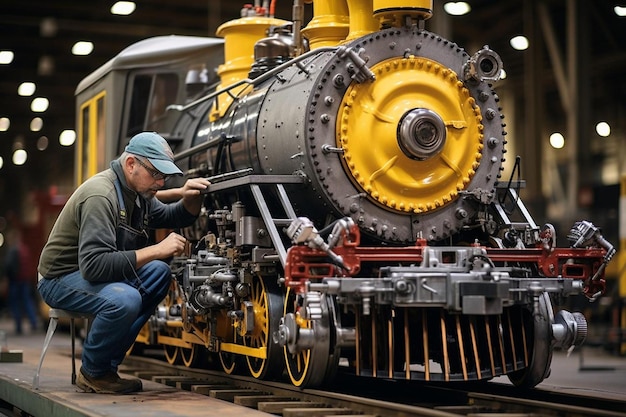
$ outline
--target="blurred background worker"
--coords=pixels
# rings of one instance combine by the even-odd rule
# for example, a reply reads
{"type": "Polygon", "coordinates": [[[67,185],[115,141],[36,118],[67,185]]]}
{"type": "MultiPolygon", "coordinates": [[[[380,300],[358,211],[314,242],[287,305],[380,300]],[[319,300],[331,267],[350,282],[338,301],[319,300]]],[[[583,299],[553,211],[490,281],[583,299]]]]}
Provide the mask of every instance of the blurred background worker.
{"type": "Polygon", "coordinates": [[[8,250],[5,259],[5,273],[8,280],[8,287],[7,300],[9,309],[15,324],[15,331],[18,335],[23,333],[22,327],[23,313],[26,313],[26,316],[30,323],[32,332],[36,330],[38,326],[38,320],[35,307],[34,294],[35,285],[37,281],[37,275],[36,264],[33,260],[31,252],[27,245],[23,242],[19,230],[13,229],[7,235],[8,250]]]}

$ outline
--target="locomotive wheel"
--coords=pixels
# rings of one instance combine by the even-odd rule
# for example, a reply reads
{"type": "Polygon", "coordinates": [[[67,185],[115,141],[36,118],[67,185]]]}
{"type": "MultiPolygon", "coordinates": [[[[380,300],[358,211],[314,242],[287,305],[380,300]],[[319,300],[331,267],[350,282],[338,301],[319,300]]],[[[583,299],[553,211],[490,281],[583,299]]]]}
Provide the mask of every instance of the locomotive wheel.
{"type": "MultiPolygon", "coordinates": [[[[227,374],[232,374],[236,372],[241,366],[241,356],[230,352],[222,351],[220,348],[218,355],[221,366],[223,371],[227,374]]],[[[241,344],[241,339],[236,330],[233,326],[228,326],[228,336],[224,336],[224,342],[227,342],[237,344],[241,344]]],[[[222,319],[226,319],[225,315],[222,319]]]]}
{"type": "Polygon", "coordinates": [[[549,376],[553,350],[551,345],[552,335],[552,325],[554,322],[554,315],[550,298],[548,293],[544,292],[539,296],[538,305],[538,311],[534,312],[533,317],[534,317],[533,324],[534,328],[533,335],[533,340],[530,346],[531,359],[528,367],[508,374],[508,378],[515,386],[523,388],[533,388],[549,376]]]}
{"type": "Polygon", "coordinates": [[[219,351],[219,357],[222,368],[225,373],[229,375],[234,373],[238,367],[239,360],[238,355],[232,354],[234,353],[219,351]]]}
{"type": "MultiPolygon", "coordinates": [[[[169,310],[173,305],[182,305],[182,299],[180,295],[182,290],[176,280],[172,280],[170,284],[170,288],[163,302],[165,308],[169,310]]],[[[168,363],[172,365],[180,363],[180,347],[169,345],[163,345],[166,359],[168,363]]],[[[182,329],[170,327],[166,327],[164,335],[175,338],[180,338],[182,334],[182,329]]]]}
{"type": "Polygon", "coordinates": [[[194,343],[192,343],[190,348],[184,348],[180,347],[179,350],[180,359],[185,367],[192,367],[196,366],[200,363],[202,358],[201,355],[202,351],[201,346],[194,343]]]}
{"type": "Polygon", "coordinates": [[[253,305],[254,317],[254,328],[251,333],[244,336],[243,339],[244,345],[254,348],[266,347],[266,358],[259,358],[248,356],[246,358],[250,373],[254,378],[261,379],[271,378],[282,374],[283,369],[281,357],[281,347],[272,341],[272,334],[277,328],[283,311],[282,302],[282,294],[278,294],[278,285],[267,285],[262,278],[254,277],[251,289],[250,298],[253,305]]]}
{"type": "MultiPolygon", "coordinates": [[[[179,363],[180,355],[180,348],[176,346],[168,345],[163,345],[164,349],[164,353],[167,361],[170,365],[173,365],[179,363]]],[[[181,334],[181,328],[167,328],[165,331],[166,335],[172,337],[179,338],[181,334]]]]}
{"type": "Polygon", "coordinates": [[[290,379],[294,385],[302,388],[319,386],[333,376],[337,371],[339,359],[338,349],[334,347],[334,338],[330,336],[335,332],[331,327],[334,316],[334,307],[332,300],[322,295],[320,305],[322,313],[321,320],[312,321],[301,318],[296,305],[296,293],[289,288],[286,295],[284,315],[291,313],[295,315],[298,327],[304,329],[314,329],[316,333],[313,347],[309,349],[304,349],[296,353],[290,353],[288,346],[284,346],[284,354],[287,371],[290,379]]]}

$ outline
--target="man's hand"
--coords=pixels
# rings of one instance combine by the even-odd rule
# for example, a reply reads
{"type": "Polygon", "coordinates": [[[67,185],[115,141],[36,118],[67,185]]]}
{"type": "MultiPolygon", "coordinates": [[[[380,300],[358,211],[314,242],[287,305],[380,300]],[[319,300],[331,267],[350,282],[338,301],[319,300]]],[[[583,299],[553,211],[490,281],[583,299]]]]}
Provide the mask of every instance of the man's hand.
{"type": "Polygon", "coordinates": [[[192,214],[198,215],[204,200],[204,196],[207,192],[211,183],[205,178],[193,178],[186,181],[183,187],[180,188],[184,207],[192,214]]]}
{"type": "Polygon", "coordinates": [[[164,239],[156,245],[158,247],[161,259],[179,255],[183,253],[187,240],[182,236],[174,232],[172,232],[164,239]]]}
{"type": "Polygon", "coordinates": [[[210,181],[205,178],[192,178],[187,180],[181,189],[181,195],[182,199],[196,197],[202,193],[206,193],[210,185],[210,181]]]}
{"type": "Polygon", "coordinates": [[[187,241],[184,237],[176,233],[172,232],[168,236],[158,243],[147,247],[136,250],[136,264],[138,269],[150,261],[159,259],[160,260],[169,258],[169,257],[181,255],[185,249],[187,241]]]}

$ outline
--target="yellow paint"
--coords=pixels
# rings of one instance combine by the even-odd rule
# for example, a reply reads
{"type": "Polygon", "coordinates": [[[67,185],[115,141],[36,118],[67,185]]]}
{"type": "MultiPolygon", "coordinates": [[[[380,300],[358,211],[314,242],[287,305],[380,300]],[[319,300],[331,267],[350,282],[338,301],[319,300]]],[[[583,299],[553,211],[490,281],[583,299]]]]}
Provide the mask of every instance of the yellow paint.
{"type": "Polygon", "coordinates": [[[83,103],[80,107],[80,114],[78,122],[78,130],[76,140],[75,186],[79,185],[87,179],[101,170],[105,168],[102,164],[105,158],[104,152],[106,148],[105,125],[105,105],[106,91],[102,91],[83,103]],[[85,120],[89,123],[85,127],[85,120]]]}
{"type": "Polygon", "coordinates": [[[336,46],[345,40],[349,31],[349,13],[345,0],[316,0],[313,4],[313,17],[306,27],[301,31],[303,35],[309,42],[309,48],[313,50],[321,47],[336,46]]]}
{"type": "Polygon", "coordinates": [[[349,12],[349,27],[350,25],[349,33],[346,39],[348,41],[356,39],[376,31],[379,29],[379,24],[373,16],[372,1],[370,0],[347,0],[349,12]]]}
{"type": "Polygon", "coordinates": [[[243,355],[256,358],[265,359],[267,358],[267,349],[264,347],[253,348],[232,343],[220,343],[220,351],[226,352],[243,355]]]}
{"type": "MultiPolygon", "coordinates": [[[[257,17],[246,17],[227,22],[217,29],[216,35],[224,38],[225,46],[224,53],[225,63],[220,65],[217,72],[220,77],[220,85],[216,88],[219,90],[247,78],[254,60],[254,46],[257,41],[266,37],[266,33],[270,26],[279,26],[289,23],[284,20],[259,16],[257,17]]],[[[221,118],[233,101],[233,97],[243,92],[249,86],[243,85],[230,90],[230,94],[224,93],[217,97],[218,104],[213,109],[210,116],[212,121],[221,118]]]]}
{"type": "Polygon", "coordinates": [[[353,182],[373,200],[384,206],[403,212],[424,213],[440,208],[457,197],[459,192],[467,188],[482,158],[483,138],[480,110],[455,72],[432,60],[410,56],[406,58],[392,58],[374,65],[371,69],[377,77],[372,83],[353,83],[344,96],[337,120],[337,146],[344,149],[344,165],[353,182]],[[446,141],[441,151],[425,160],[418,160],[408,157],[398,146],[397,132],[401,119],[407,112],[419,108],[428,109],[439,115],[446,127],[446,141]]]}
{"type": "Polygon", "coordinates": [[[404,19],[407,15],[413,18],[429,19],[432,15],[433,5],[433,0],[373,0],[373,13],[376,18],[386,25],[397,27],[404,24],[404,19]]]}

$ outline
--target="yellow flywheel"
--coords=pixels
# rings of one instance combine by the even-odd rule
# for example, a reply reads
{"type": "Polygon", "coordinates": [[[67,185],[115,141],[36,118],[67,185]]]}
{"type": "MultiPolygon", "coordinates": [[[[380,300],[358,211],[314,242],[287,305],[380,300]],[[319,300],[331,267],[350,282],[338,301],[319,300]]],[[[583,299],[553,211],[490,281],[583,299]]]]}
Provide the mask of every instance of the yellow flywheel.
{"type": "Polygon", "coordinates": [[[401,212],[425,213],[443,206],[457,197],[459,192],[467,188],[480,163],[483,147],[483,128],[480,110],[468,90],[453,71],[430,59],[411,56],[392,58],[381,62],[370,68],[377,77],[373,83],[353,83],[346,92],[339,112],[337,126],[337,145],[344,149],[344,163],[354,183],[364,190],[370,198],[382,205],[401,212]]]}

